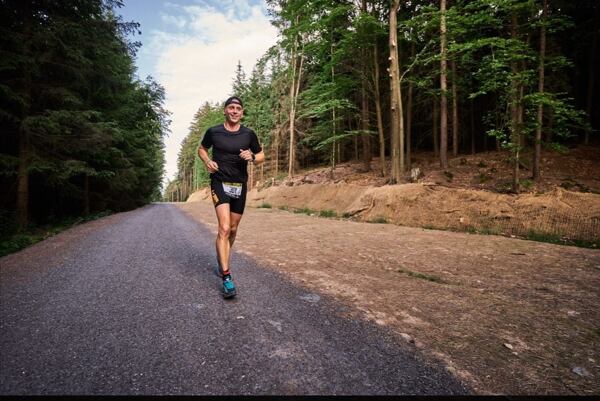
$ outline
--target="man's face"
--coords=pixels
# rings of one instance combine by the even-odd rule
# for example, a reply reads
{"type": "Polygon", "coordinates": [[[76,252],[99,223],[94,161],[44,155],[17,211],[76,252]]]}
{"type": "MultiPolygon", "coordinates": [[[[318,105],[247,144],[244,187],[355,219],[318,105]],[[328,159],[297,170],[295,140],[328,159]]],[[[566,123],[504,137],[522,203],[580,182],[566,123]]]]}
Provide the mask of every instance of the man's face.
{"type": "Polygon", "coordinates": [[[243,109],[241,105],[235,103],[231,103],[225,107],[224,114],[226,119],[231,123],[237,124],[241,119],[243,116],[243,109]]]}

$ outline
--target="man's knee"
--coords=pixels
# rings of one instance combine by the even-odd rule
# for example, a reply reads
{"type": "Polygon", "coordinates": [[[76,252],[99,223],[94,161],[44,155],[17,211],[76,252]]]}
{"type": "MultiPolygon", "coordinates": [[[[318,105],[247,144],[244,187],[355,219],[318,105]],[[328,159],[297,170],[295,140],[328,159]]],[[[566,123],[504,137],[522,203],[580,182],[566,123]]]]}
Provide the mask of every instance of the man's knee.
{"type": "Polygon", "coordinates": [[[232,232],[232,227],[228,224],[220,224],[219,229],[219,233],[218,231],[219,236],[226,238],[229,238],[232,232]]]}

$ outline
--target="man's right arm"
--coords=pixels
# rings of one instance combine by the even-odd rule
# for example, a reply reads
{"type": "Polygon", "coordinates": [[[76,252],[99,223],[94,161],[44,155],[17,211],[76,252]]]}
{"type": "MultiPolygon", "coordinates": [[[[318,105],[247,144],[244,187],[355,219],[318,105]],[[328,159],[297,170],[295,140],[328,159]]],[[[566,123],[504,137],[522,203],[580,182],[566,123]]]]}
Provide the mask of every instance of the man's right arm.
{"type": "Polygon", "coordinates": [[[209,172],[209,173],[213,173],[217,171],[218,171],[218,167],[217,163],[212,160],[211,159],[207,149],[200,145],[198,149],[198,155],[202,161],[203,161],[209,172]]]}

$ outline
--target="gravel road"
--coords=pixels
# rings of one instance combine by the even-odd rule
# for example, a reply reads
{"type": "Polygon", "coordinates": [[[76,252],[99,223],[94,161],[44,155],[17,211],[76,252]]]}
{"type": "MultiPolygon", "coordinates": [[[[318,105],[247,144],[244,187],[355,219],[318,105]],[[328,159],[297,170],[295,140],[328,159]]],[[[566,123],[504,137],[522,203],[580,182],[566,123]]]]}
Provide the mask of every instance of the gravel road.
{"type": "Polygon", "coordinates": [[[220,295],[220,280],[213,273],[215,258],[213,233],[170,204],[154,204],[131,212],[121,213],[75,227],[21,252],[0,259],[0,394],[121,395],[144,394],[158,395],[251,394],[364,394],[465,394],[470,391],[441,368],[428,363],[391,332],[371,323],[350,318],[346,308],[332,300],[295,286],[278,273],[260,266],[244,255],[233,254],[234,277],[238,287],[238,297],[226,301],[220,295]]]}

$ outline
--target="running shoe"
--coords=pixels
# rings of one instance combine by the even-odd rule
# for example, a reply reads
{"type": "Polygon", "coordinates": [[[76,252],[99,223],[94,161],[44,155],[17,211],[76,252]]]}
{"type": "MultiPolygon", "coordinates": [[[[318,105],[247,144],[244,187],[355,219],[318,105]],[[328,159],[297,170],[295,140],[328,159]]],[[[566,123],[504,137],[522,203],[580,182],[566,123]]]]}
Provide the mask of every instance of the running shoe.
{"type": "Polygon", "coordinates": [[[227,278],[223,280],[223,297],[226,298],[230,298],[236,295],[236,290],[235,286],[231,277],[227,277],[227,278]]]}

